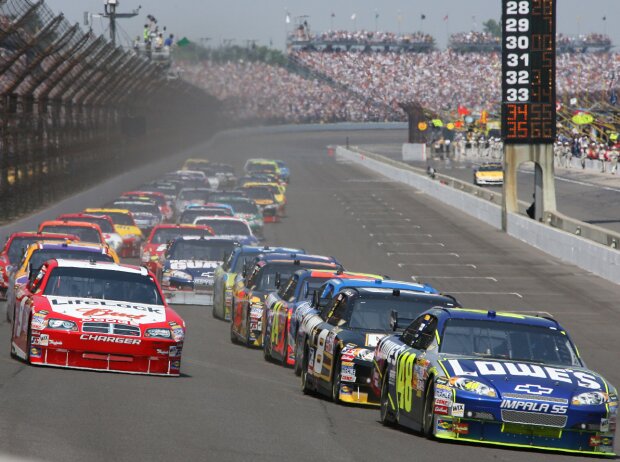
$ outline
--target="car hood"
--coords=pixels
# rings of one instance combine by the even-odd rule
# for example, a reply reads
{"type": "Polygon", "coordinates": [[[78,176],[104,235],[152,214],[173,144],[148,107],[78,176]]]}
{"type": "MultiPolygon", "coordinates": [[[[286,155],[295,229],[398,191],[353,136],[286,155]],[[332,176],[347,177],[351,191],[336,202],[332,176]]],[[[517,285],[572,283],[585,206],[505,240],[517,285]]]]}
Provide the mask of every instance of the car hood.
{"type": "Polygon", "coordinates": [[[507,394],[516,394],[569,399],[576,393],[592,391],[599,391],[606,392],[608,388],[604,379],[599,375],[585,368],[577,367],[554,366],[515,361],[495,360],[486,360],[475,358],[446,357],[440,361],[445,371],[452,377],[464,377],[493,386],[500,396],[507,394]]]}
{"type": "Polygon", "coordinates": [[[482,178],[489,178],[487,179],[494,178],[503,178],[503,171],[491,172],[484,171],[486,172],[477,171],[475,176],[482,178]]]}
{"type": "Polygon", "coordinates": [[[161,323],[166,321],[166,307],[162,305],[153,305],[129,302],[110,300],[81,298],[77,297],[49,296],[40,296],[40,299],[45,300],[47,306],[37,306],[37,308],[49,309],[51,312],[49,316],[53,318],[53,313],[58,313],[82,321],[90,321],[111,322],[111,320],[141,324],[161,323]]]}
{"type": "Polygon", "coordinates": [[[188,273],[193,275],[197,274],[201,274],[205,270],[213,270],[223,263],[222,261],[193,260],[170,260],[166,262],[165,267],[167,269],[184,271],[188,273]]]}

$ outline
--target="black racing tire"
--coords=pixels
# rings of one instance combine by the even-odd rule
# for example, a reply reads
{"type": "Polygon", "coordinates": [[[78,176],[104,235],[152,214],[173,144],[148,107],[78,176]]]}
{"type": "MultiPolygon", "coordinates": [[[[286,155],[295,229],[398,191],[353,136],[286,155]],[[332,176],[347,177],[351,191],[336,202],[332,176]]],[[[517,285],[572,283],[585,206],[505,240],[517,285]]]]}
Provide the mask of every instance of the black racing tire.
{"type": "Polygon", "coordinates": [[[246,320],[247,324],[246,335],[245,341],[244,343],[247,348],[251,347],[250,334],[250,316],[251,310],[249,306],[248,305],[247,312],[246,320]]]}
{"type": "Polygon", "coordinates": [[[332,362],[335,366],[332,377],[331,390],[331,395],[332,401],[336,404],[342,404],[342,403],[339,397],[341,385],[341,363],[340,359],[339,354],[334,356],[335,360],[332,362]]]}
{"type": "Polygon", "coordinates": [[[270,343],[270,336],[267,335],[267,330],[263,339],[263,349],[262,347],[264,360],[268,362],[272,362],[273,358],[272,359],[270,348],[269,349],[270,343]]]}
{"type": "MultiPolygon", "coordinates": [[[[301,383],[301,389],[304,394],[311,394],[313,391],[312,387],[310,386],[308,374],[308,355],[306,351],[304,357],[300,375],[301,383]]],[[[308,349],[306,347],[304,350],[308,349]]]]}
{"type": "Polygon", "coordinates": [[[434,437],[434,411],[433,407],[434,401],[434,384],[431,377],[431,380],[427,387],[425,395],[423,412],[422,421],[422,432],[424,436],[430,439],[434,437]]]}
{"type": "Polygon", "coordinates": [[[31,322],[31,318],[29,318],[28,323],[27,336],[27,340],[26,357],[25,362],[29,364],[31,363],[30,358],[31,351],[32,347],[32,343],[31,322]]]}
{"type": "Polygon", "coordinates": [[[387,369],[384,372],[382,383],[380,399],[380,419],[381,423],[385,426],[394,426],[397,421],[396,416],[390,408],[389,391],[389,378],[388,380],[389,373],[387,369]]]}
{"type": "Polygon", "coordinates": [[[293,371],[296,376],[300,376],[301,374],[301,366],[303,358],[302,350],[298,348],[297,344],[297,340],[296,342],[295,347],[295,362],[293,367],[293,371]]]}
{"type": "Polygon", "coordinates": [[[233,324],[231,321],[230,326],[230,337],[231,343],[235,344],[235,345],[239,344],[239,342],[236,335],[233,330],[233,324]]]}

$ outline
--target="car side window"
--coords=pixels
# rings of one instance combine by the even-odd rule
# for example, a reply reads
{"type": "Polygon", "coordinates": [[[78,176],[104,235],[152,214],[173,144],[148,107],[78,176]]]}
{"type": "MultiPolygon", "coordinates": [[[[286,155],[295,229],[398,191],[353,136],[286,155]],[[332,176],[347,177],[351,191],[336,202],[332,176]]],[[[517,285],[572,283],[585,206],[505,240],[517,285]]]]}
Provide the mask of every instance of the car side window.
{"type": "Polygon", "coordinates": [[[433,316],[429,315],[425,315],[422,323],[418,329],[417,335],[412,344],[412,347],[419,350],[425,350],[431,345],[435,338],[435,333],[437,326],[437,318],[433,316]]]}
{"type": "Polygon", "coordinates": [[[278,296],[283,300],[287,300],[294,294],[296,286],[297,286],[298,278],[297,276],[294,276],[289,279],[287,283],[281,286],[280,290],[278,292],[278,296]]]}
{"type": "Polygon", "coordinates": [[[401,337],[401,341],[408,346],[412,346],[413,343],[417,335],[418,330],[423,322],[423,316],[414,321],[406,328],[401,337]]]}
{"type": "Polygon", "coordinates": [[[41,284],[44,278],[47,271],[47,267],[45,265],[41,267],[41,268],[36,274],[36,276],[33,275],[32,279],[30,280],[29,285],[30,292],[34,294],[38,292],[41,287],[41,284]]]}
{"type": "Polygon", "coordinates": [[[327,321],[330,325],[337,326],[341,324],[344,318],[346,312],[347,304],[347,298],[344,294],[339,294],[336,298],[328,315],[327,321]]]}

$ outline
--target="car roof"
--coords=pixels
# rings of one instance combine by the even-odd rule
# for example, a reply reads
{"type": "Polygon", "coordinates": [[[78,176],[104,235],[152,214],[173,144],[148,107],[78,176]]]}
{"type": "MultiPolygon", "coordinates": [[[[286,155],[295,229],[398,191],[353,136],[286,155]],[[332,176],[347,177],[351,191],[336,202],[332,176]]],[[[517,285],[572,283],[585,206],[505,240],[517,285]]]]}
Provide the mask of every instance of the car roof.
{"type": "Polygon", "coordinates": [[[31,244],[28,248],[35,246],[42,250],[53,249],[58,249],[81,250],[91,252],[97,252],[108,253],[109,248],[106,244],[89,243],[77,241],[48,241],[44,240],[31,244]]]}
{"type": "Polygon", "coordinates": [[[174,242],[181,241],[181,240],[186,241],[191,241],[200,240],[212,242],[216,241],[227,242],[231,242],[235,243],[237,240],[230,238],[226,238],[219,236],[179,236],[174,239],[174,242]]]}
{"type": "Polygon", "coordinates": [[[313,261],[317,262],[338,263],[334,257],[301,253],[286,253],[275,252],[271,253],[267,253],[260,256],[260,259],[266,261],[278,260],[281,261],[294,260],[313,261]]]}
{"type": "Polygon", "coordinates": [[[267,254],[272,253],[285,253],[289,254],[294,253],[302,254],[305,252],[304,249],[300,249],[279,247],[259,246],[249,245],[244,245],[240,247],[235,251],[248,254],[259,254],[263,253],[267,254]]]}
{"type": "Polygon", "coordinates": [[[462,319],[481,320],[519,324],[553,328],[563,330],[559,323],[547,313],[538,313],[535,315],[528,313],[510,312],[489,310],[484,310],[461,308],[455,309],[443,308],[442,310],[450,319],[462,319]]]}
{"type": "Polygon", "coordinates": [[[366,288],[394,290],[394,289],[403,290],[409,290],[422,293],[436,294],[440,293],[436,289],[429,285],[410,282],[381,279],[346,279],[334,278],[327,282],[335,286],[336,291],[338,291],[342,288],[366,288]]]}
{"type": "Polygon", "coordinates": [[[71,268],[95,269],[110,270],[135,274],[140,274],[145,276],[149,273],[146,268],[142,267],[114,263],[112,262],[101,262],[87,261],[63,259],[55,259],[58,267],[71,268]]]}
{"type": "Polygon", "coordinates": [[[100,229],[98,225],[94,223],[78,221],[64,220],[50,220],[41,222],[40,227],[51,226],[81,227],[95,229],[100,229]]]}

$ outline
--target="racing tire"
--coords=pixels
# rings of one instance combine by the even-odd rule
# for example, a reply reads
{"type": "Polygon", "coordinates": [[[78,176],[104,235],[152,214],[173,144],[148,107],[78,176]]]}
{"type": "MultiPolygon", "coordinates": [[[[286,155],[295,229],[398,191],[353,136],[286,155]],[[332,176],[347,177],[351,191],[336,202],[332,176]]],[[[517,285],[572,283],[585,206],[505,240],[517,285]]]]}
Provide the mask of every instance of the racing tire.
{"type": "Polygon", "coordinates": [[[236,335],[233,330],[233,324],[231,321],[230,328],[230,339],[232,344],[238,345],[239,343],[238,339],[237,339],[236,335]]]}
{"type": "Polygon", "coordinates": [[[426,390],[424,404],[422,420],[422,432],[424,436],[430,439],[434,437],[434,411],[433,407],[434,399],[434,385],[431,377],[431,381],[426,390]]]}
{"type": "Polygon", "coordinates": [[[293,367],[293,371],[296,376],[300,376],[301,374],[301,363],[304,357],[301,351],[301,349],[299,349],[297,345],[297,341],[296,340],[295,351],[295,362],[293,367]]]}
{"type": "Polygon", "coordinates": [[[271,342],[266,339],[271,337],[265,334],[263,341],[263,357],[266,362],[272,362],[272,358],[271,353],[268,346],[271,342]]]}
{"type": "Polygon", "coordinates": [[[331,395],[332,401],[336,404],[342,404],[342,403],[339,397],[340,393],[341,385],[341,363],[339,355],[335,355],[335,359],[334,364],[336,365],[336,369],[334,371],[331,387],[331,395]]]}
{"type": "Polygon", "coordinates": [[[385,426],[394,426],[397,422],[396,416],[390,408],[389,389],[389,382],[388,378],[389,374],[388,370],[386,369],[383,376],[380,399],[380,419],[381,423],[385,426]]]}
{"type": "Polygon", "coordinates": [[[31,364],[30,357],[32,346],[31,322],[31,318],[28,319],[27,340],[27,346],[26,357],[25,361],[27,364],[31,364]]]}
{"type": "Polygon", "coordinates": [[[304,358],[302,366],[300,375],[301,381],[301,388],[302,392],[306,395],[311,394],[313,391],[309,383],[308,372],[308,354],[304,354],[304,358]]]}

